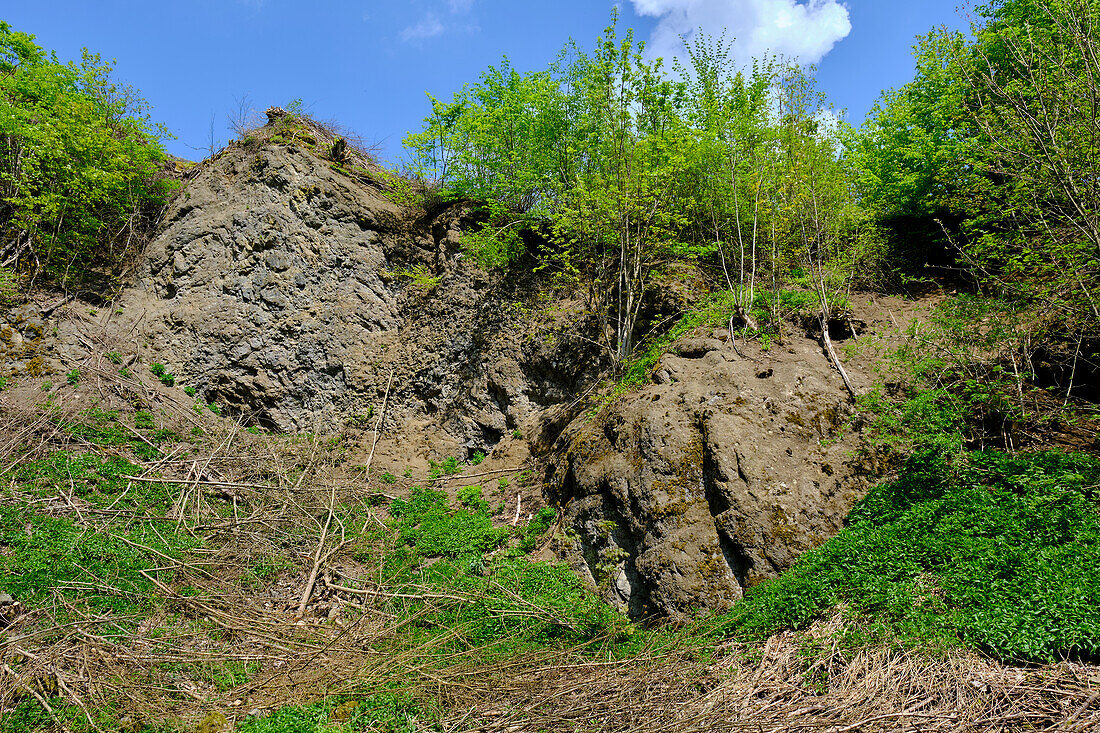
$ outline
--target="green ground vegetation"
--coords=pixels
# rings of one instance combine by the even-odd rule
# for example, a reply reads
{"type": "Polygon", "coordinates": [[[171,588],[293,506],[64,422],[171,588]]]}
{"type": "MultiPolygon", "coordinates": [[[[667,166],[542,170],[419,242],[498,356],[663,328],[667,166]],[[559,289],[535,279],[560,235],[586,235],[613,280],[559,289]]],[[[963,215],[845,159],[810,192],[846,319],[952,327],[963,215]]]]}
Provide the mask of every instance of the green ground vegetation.
{"type": "Polygon", "coordinates": [[[843,605],[853,627],[870,640],[877,634],[917,645],[965,644],[1007,661],[1046,662],[1064,659],[1095,659],[1100,647],[1100,461],[1090,456],[1047,452],[1014,456],[993,451],[969,453],[952,465],[934,451],[913,454],[897,479],[874,488],[851,512],[846,529],[822,546],[807,553],[780,579],[756,587],[724,622],[731,633],[764,636],[786,628],[801,628],[843,605]]]}

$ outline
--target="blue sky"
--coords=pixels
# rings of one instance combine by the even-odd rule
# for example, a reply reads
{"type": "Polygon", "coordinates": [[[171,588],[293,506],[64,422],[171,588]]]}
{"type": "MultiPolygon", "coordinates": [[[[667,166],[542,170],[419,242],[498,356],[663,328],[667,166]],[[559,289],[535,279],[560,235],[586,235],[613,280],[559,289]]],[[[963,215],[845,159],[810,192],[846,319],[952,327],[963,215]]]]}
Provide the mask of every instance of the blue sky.
{"type": "Polygon", "coordinates": [[[654,52],[675,53],[679,35],[700,28],[716,36],[725,29],[737,38],[735,52],[745,60],[765,49],[819,62],[819,82],[837,108],[846,109],[848,121],[860,122],[883,89],[903,85],[912,76],[911,50],[915,37],[937,26],[966,27],[954,0],[609,0],[408,0],[404,2],[367,0],[6,0],[0,16],[16,29],[36,35],[39,43],[65,60],[78,57],[82,46],[116,60],[117,77],[137,87],[153,106],[153,115],[177,137],[167,144],[172,153],[195,160],[204,156],[212,133],[221,142],[231,136],[225,121],[245,94],[258,110],[300,98],[316,117],[336,120],[378,146],[382,159],[399,163],[403,134],[417,127],[429,110],[425,91],[444,99],[505,55],[521,70],[544,68],[571,36],[588,50],[610,19],[613,5],[621,5],[622,26],[632,27],[654,52]]]}

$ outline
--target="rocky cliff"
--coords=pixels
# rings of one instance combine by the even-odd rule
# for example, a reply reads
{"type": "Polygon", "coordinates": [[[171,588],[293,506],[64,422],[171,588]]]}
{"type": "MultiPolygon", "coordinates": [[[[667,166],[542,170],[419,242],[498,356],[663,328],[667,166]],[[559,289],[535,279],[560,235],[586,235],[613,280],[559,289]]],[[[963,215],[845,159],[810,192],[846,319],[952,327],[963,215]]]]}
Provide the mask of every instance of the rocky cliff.
{"type": "MultiPolygon", "coordinates": [[[[789,567],[798,555],[833,534],[864,485],[848,462],[860,443],[849,425],[849,399],[814,336],[794,327],[768,351],[746,343],[737,350],[726,332],[695,332],[677,341],[655,370],[653,384],[609,402],[591,399],[607,367],[592,320],[565,296],[551,297],[527,267],[503,275],[486,273],[464,257],[459,239],[466,215],[461,206],[417,206],[397,179],[359,156],[336,156],[335,140],[324,128],[276,114],[269,125],[195,168],[167,210],[135,281],[104,320],[115,339],[126,339],[146,364],[161,362],[200,397],[249,422],[284,431],[327,431],[371,425],[386,404],[382,428],[394,466],[484,453],[516,459],[529,439],[541,463],[544,500],[562,509],[562,537],[555,549],[610,602],[637,617],[679,617],[730,608],[748,587],[789,567]]],[[[61,325],[56,370],[88,343],[61,325]]],[[[38,334],[48,330],[36,314],[19,313],[17,324],[40,324],[38,334]]]]}
{"type": "Polygon", "coordinates": [[[657,615],[675,617],[730,608],[750,585],[783,572],[804,551],[834,535],[863,486],[848,463],[859,441],[847,424],[851,408],[839,376],[830,369],[815,341],[796,334],[766,352],[749,344],[736,351],[724,332],[721,339],[694,337],[678,341],[657,367],[657,382],[610,405],[596,415],[576,418],[557,441],[548,475],[548,494],[562,507],[569,532],[564,555],[613,604],[635,616],[657,615]]]}
{"type": "Polygon", "coordinates": [[[141,333],[152,359],[164,363],[203,396],[270,428],[301,431],[330,430],[379,410],[389,386],[388,432],[429,431],[444,455],[488,450],[544,407],[570,397],[585,378],[599,371],[599,354],[577,337],[569,317],[532,319],[531,289],[516,281],[501,282],[463,261],[458,239],[461,210],[447,207],[434,211],[394,202],[400,198],[381,171],[366,161],[336,163],[326,157],[324,130],[309,125],[286,132],[287,123],[278,118],[268,127],[202,165],[170,207],[133,288],[125,294],[116,327],[141,333]]]}

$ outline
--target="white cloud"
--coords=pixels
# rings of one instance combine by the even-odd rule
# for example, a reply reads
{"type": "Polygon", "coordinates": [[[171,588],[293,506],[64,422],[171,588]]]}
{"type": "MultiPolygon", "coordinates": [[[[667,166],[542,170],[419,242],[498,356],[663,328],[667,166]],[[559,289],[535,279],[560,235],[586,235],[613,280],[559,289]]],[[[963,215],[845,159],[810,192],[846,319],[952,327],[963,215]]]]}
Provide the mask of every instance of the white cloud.
{"type": "Polygon", "coordinates": [[[401,38],[406,41],[422,40],[439,36],[452,31],[458,31],[473,32],[477,30],[476,25],[460,22],[456,16],[469,15],[475,0],[446,0],[440,8],[445,6],[451,18],[445,23],[441,16],[440,12],[430,11],[426,12],[418,22],[405,28],[401,33],[401,38]]]}
{"type": "Polygon", "coordinates": [[[427,39],[438,36],[444,33],[446,29],[442,22],[436,14],[429,12],[423,16],[419,22],[414,25],[406,27],[401,33],[401,38],[406,41],[427,39]]]}
{"type": "Polygon", "coordinates": [[[655,56],[684,58],[681,36],[689,39],[701,29],[706,34],[717,36],[725,31],[727,39],[733,37],[732,55],[739,64],[745,64],[766,53],[794,58],[803,64],[816,63],[830,51],[835,44],[849,34],[851,26],[848,10],[840,0],[737,0],[630,0],[637,14],[660,19],[648,42],[648,52],[655,56]]]}

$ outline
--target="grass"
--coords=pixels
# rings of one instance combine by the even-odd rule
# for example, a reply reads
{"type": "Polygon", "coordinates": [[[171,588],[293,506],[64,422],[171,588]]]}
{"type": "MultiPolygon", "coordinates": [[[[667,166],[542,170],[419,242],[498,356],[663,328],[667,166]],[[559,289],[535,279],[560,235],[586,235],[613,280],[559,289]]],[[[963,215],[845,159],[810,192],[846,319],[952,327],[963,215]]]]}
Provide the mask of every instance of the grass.
{"type": "Polygon", "coordinates": [[[1093,659],[1100,655],[1100,515],[1097,511],[1100,461],[1087,455],[1047,452],[1013,456],[996,452],[973,452],[955,467],[933,452],[912,456],[897,480],[877,486],[851,511],[846,529],[820,547],[805,554],[794,567],[777,580],[754,588],[723,622],[731,633],[758,638],[786,628],[802,629],[840,605],[848,607],[855,623],[880,628],[909,644],[964,644],[1005,660],[1048,662],[1066,658],[1093,659]]]}
{"type": "Polygon", "coordinates": [[[452,508],[445,492],[416,487],[408,501],[395,501],[392,507],[400,546],[383,561],[388,581],[416,592],[449,596],[453,603],[433,603],[429,617],[437,629],[463,629],[463,642],[467,647],[489,645],[500,653],[534,649],[547,644],[587,644],[608,638],[626,640],[634,633],[632,624],[592,594],[567,566],[532,561],[525,556],[558,518],[556,511],[545,507],[525,529],[516,532],[518,548],[506,549],[513,530],[507,527],[494,527],[479,486],[470,486],[459,491],[460,507],[452,508]]]}
{"type": "Polygon", "coordinates": [[[162,566],[165,557],[179,558],[198,545],[190,536],[158,531],[143,517],[164,516],[173,500],[165,485],[156,483],[133,484],[123,476],[140,474],[143,469],[122,458],[60,450],[41,460],[27,462],[17,469],[15,477],[21,490],[39,498],[83,505],[84,514],[99,512],[126,512],[135,518],[124,525],[98,531],[72,516],[52,516],[38,511],[30,504],[0,504],[0,571],[0,587],[20,601],[42,607],[56,606],[59,596],[84,603],[96,611],[132,614],[148,608],[154,585],[145,573],[158,574],[150,569],[162,566]]]}
{"type": "MultiPolygon", "coordinates": [[[[969,453],[954,461],[923,453],[897,479],[874,489],[852,512],[846,529],[776,581],[755,588],[731,614],[678,628],[637,626],[594,595],[568,566],[532,560],[527,553],[554,540],[558,511],[543,507],[523,528],[495,527],[481,485],[464,486],[453,500],[433,482],[462,470],[455,457],[432,465],[430,482],[391,504],[391,519],[353,493],[362,483],[341,478],[335,443],[236,432],[224,455],[211,452],[230,438],[214,424],[161,470],[185,483],[196,463],[221,477],[281,488],[239,492],[232,502],[195,486],[196,518],[176,519],[179,484],[132,482],[123,477],[143,473],[135,430],[154,443],[180,440],[177,434],[157,425],[166,410],[149,408],[129,414],[96,408],[56,415],[47,407],[61,450],[41,448],[11,469],[13,492],[0,506],[0,588],[41,615],[40,643],[24,642],[33,653],[70,655],[49,663],[83,696],[103,730],[194,731],[202,715],[225,712],[244,733],[445,730],[477,705],[504,710],[510,725],[535,714],[517,702],[551,695],[537,729],[568,730],[570,714],[558,704],[591,705],[578,724],[635,710],[647,689],[663,710],[704,701],[715,683],[702,674],[733,662],[715,653],[758,655],[760,639],[778,630],[799,629],[768,648],[801,645],[784,695],[807,694],[784,715],[836,693],[835,675],[847,648],[875,644],[975,648],[1003,659],[1036,661],[1097,655],[1100,532],[1096,510],[1100,463],[1080,455],[969,453]],[[320,523],[333,496],[339,511],[327,548],[339,548],[345,527],[352,547],[329,559],[303,624],[291,617],[318,544],[320,523]],[[92,678],[109,680],[129,697],[104,697],[82,684],[83,655],[91,650],[92,678]],[[52,629],[71,615],[99,640],[88,647],[69,627],[52,629]],[[120,722],[143,695],[148,726],[120,722]],[[146,577],[147,572],[176,587],[169,597],[146,577]],[[255,704],[247,696],[267,686],[277,691],[255,704]],[[685,687],[667,693],[663,686],[682,672],[685,687]],[[187,559],[192,568],[153,570],[175,564],[166,558],[187,559]],[[830,619],[847,613],[845,626],[831,632],[830,619]],[[245,718],[252,705],[275,712],[245,718]],[[203,697],[196,705],[181,689],[203,697]],[[339,602],[340,616],[325,616],[339,602]]],[[[0,733],[56,729],[36,699],[10,699],[0,733]]],[[[73,733],[88,731],[83,711],[57,690],[41,692],[73,733]]],[[[49,679],[29,661],[13,662],[20,680],[49,679]]],[[[171,426],[186,434],[187,420],[171,426]]]]}
{"type": "Polygon", "coordinates": [[[286,706],[265,717],[246,720],[237,726],[237,733],[336,733],[340,731],[365,731],[391,733],[415,733],[419,731],[437,729],[441,716],[437,705],[431,701],[418,698],[403,692],[391,692],[351,698],[342,701],[336,700],[304,706],[286,706]]]}

